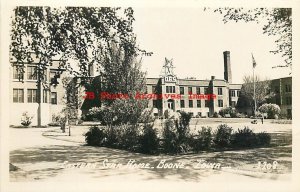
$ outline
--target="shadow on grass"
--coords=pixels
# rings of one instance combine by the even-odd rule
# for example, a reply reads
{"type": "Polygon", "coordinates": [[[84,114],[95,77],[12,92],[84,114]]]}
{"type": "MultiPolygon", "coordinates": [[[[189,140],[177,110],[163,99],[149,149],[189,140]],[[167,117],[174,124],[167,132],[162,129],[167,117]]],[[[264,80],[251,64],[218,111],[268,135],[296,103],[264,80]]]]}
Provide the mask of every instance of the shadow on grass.
{"type": "Polygon", "coordinates": [[[219,163],[223,166],[229,166],[235,169],[244,170],[248,172],[236,172],[236,174],[257,178],[262,178],[266,177],[262,171],[258,171],[254,168],[258,161],[263,161],[270,162],[277,161],[280,165],[277,171],[273,172],[269,179],[278,178],[273,174],[281,174],[290,173],[292,168],[291,158],[292,154],[292,150],[291,146],[281,146],[270,148],[264,148],[244,150],[234,151],[212,152],[205,152],[197,154],[177,155],[178,156],[162,155],[152,156],[115,149],[77,145],[77,146],[50,145],[50,146],[31,148],[27,148],[20,150],[15,150],[10,152],[10,162],[21,168],[21,172],[10,172],[12,181],[33,180],[41,180],[56,176],[68,170],[62,166],[65,161],[72,163],[97,163],[101,166],[94,168],[80,168],[83,174],[88,174],[93,178],[102,178],[110,176],[122,176],[133,175],[138,177],[143,180],[162,179],[164,180],[169,179],[181,181],[201,181],[202,179],[214,174],[218,174],[222,173],[222,169],[209,169],[205,168],[199,169],[194,167],[198,164],[197,160],[205,160],[211,163],[219,163]],[[131,158],[139,163],[148,163],[155,168],[147,169],[114,169],[102,167],[102,162],[106,159],[113,163],[119,163],[126,165],[131,158]],[[184,169],[160,169],[156,167],[162,159],[170,163],[177,163],[182,162],[186,165],[184,169]],[[18,174],[24,175],[21,178],[18,174]]]}

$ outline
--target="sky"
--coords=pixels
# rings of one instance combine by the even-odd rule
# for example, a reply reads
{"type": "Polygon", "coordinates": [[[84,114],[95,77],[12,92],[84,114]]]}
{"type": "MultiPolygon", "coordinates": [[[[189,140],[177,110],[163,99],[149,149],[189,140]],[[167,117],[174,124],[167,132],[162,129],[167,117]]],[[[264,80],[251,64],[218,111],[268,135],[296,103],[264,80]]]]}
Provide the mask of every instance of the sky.
{"type": "Polygon", "coordinates": [[[230,51],[233,83],[243,83],[243,76],[253,74],[251,52],[253,54],[257,64],[255,70],[255,74],[260,76],[261,79],[272,79],[290,76],[290,68],[282,68],[272,69],[273,66],[285,64],[283,58],[279,55],[275,55],[269,52],[277,47],[275,43],[276,37],[263,34],[262,25],[254,22],[247,23],[243,22],[231,22],[224,24],[221,15],[212,11],[204,11],[200,8],[180,8],[176,7],[166,8],[162,7],[144,8],[134,8],[135,21],[134,24],[134,30],[137,36],[137,42],[139,47],[153,53],[152,56],[143,57],[142,69],[147,71],[147,77],[158,77],[166,57],[169,59],[173,58],[174,71],[178,78],[195,77],[198,79],[210,79],[212,75],[219,79],[224,79],[224,72],[223,51],[230,51]]]}

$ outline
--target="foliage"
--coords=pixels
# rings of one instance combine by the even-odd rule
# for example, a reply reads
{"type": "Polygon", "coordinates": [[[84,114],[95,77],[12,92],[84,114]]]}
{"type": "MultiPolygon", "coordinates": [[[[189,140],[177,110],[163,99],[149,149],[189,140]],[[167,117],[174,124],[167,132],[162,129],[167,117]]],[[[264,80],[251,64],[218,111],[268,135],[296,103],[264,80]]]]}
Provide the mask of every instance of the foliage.
{"type": "Polygon", "coordinates": [[[257,141],[257,145],[260,146],[269,146],[271,141],[271,136],[270,134],[265,132],[260,132],[262,133],[257,133],[256,135],[257,141]]]}
{"type": "Polygon", "coordinates": [[[28,112],[24,112],[22,115],[21,120],[21,125],[26,126],[26,127],[30,125],[32,122],[33,117],[31,114],[30,116],[28,112]]]}
{"type": "Polygon", "coordinates": [[[51,126],[59,126],[65,123],[66,122],[66,118],[63,113],[58,113],[60,114],[52,114],[52,122],[47,125],[51,126]]]}
{"type": "Polygon", "coordinates": [[[238,22],[239,21],[263,23],[264,25],[262,30],[264,34],[271,35],[279,38],[275,42],[277,46],[277,50],[269,51],[275,54],[281,54],[282,57],[285,58],[285,65],[274,66],[277,67],[292,67],[292,8],[257,8],[253,9],[237,8],[220,8],[213,11],[218,12],[223,15],[223,19],[224,23],[226,23],[231,20],[238,22]]]}
{"type": "Polygon", "coordinates": [[[235,109],[236,108],[229,107],[225,107],[227,108],[222,108],[219,112],[219,114],[223,117],[225,117],[226,114],[230,114],[230,117],[236,117],[236,113],[237,113],[235,109]]]}
{"type": "Polygon", "coordinates": [[[189,147],[190,139],[190,135],[189,130],[190,132],[189,124],[191,117],[191,115],[183,111],[180,111],[180,115],[179,120],[177,119],[171,119],[173,118],[166,119],[164,126],[162,135],[164,140],[163,145],[165,152],[170,153],[175,153],[186,152],[190,150],[190,145],[189,147]]]}
{"type": "Polygon", "coordinates": [[[212,140],[212,134],[211,127],[202,127],[201,130],[198,130],[198,134],[197,135],[193,137],[191,147],[192,145],[193,151],[194,149],[197,153],[198,152],[202,150],[209,150],[211,148],[212,140]]]}
{"type": "Polygon", "coordinates": [[[247,127],[244,127],[244,129],[238,129],[238,131],[233,134],[232,146],[234,147],[243,148],[247,148],[255,146],[257,143],[257,139],[255,134],[252,130],[247,127]]]}
{"type": "Polygon", "coordinates": [[[277,114],[277,118],[278,116],[279,115],[281,111],[279,106],[275,104],[267,103],[269,104],[264,104],[261,106],[260,106],[258,110],[263,113],[267,113],[268,118],[273,119],[274,119],[277,114]]]}
{"type": "Polygon", "coordinates": [[[222,124],[218,126],[216,131],[215,134],[215,138],[213,140],[214,144],[218,147],[225,148],[230,146],[231,142],[233,129],[226,124],[222,124]]]}
{"type": "Polygon", "coordinates": [[[147,124],[144,125],[142,136],[141,134],[140,139],[140,152],[148,154],[153,154],[157,152],[159,147],[159,139],[157,135],[157,130],[153,128],[153,125],[147,124]]]}
{"type": "Polygon", "coordinates": [[[87,144],[87,145],[94,146],[104,146],[105,141],[107,137],[107,135],[104,130],[97,127],[98,126],[92,126],[94,127],[90,127],[89,131],[85,133],[85,140],[87,144]]]}

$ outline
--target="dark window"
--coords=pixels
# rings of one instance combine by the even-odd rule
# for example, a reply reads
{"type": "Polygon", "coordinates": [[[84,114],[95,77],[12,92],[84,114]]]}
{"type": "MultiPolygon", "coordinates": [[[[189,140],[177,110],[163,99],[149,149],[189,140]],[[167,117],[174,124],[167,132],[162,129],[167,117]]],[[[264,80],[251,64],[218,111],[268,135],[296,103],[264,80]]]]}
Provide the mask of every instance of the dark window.
{"type": "Polygon", "coordinates": [[[27,102],[30,103],[36,103],[37,101],[37,89],[28,89],[27,92],[27,98],[28,98],[27,102]]]}
{"type": "Polygon", "coordinates": [[[208,94],[208,88],[206,86],[204,89],[204,94],[208,94]]]}
{"type": "Polygon", "coordinates": [[[13,66],[13,79],[23,79],[23,77],[24,77],[22,72],[17,70],[17,66],[13,66]]]}
{"type": "Polygon", "coordinates": [[[286,97],[286,105],[292,105],[292,98],[290,97],[286,97]]]}
{"type": "Polygon", "coordinates": [[[237,91],[237,97],[241,96],[240,95],[240,91],[237,91]]]}
{"type": "Polygon", "coordinates": [[[36,74],[36,67],[34,66],[28,66],[27,69],[27,79],[30,80],[36,80],[37,79],[36,74]]]}
{"type": "Polygon", "coordinates": [[[166,93],[169,93],[169,86],[166,86],[166,93]]]}
{"type": "Polygon", "coordinates": [[[22,89],[13,89],[13,102],[16,103],[24,103],[24,90],[22,89]]]}
{"type": "Polygon", "coordinates": [[[223,100],[218,100],[218,107],[223,107],[223,100]]]}
{"type": "Polygon", "coordinates": [[[291,92],[291,85],[287,84],[286,87],[286,92],[291,92]]]}
{"type": "Polygon", "coordinates": [[[180,94],[183,95],[184,93],[184,87],[180,87],[180,94]]]}
{"type": "Polygon", "coordinates": [[[200,87],[196,87],[196,94],[199,94],[197,95],[201,94],[200,89],[200,87]]]}
{"type": "Polygon", "coordinates": [[[166,86],[166,93],[175,93],[175,86],[166,86]]]}
{"type": "Polygon", "coordinates": [[[157,108],[157,100],[152,100],[153,102],[153,108],[157,108]]]}
{"type": "Polygon", "coordinates": [[[188,87],[188,94],[192,94],[192,87],[188,87]]]}
{"type": "Polygon", "coordinates": [[[51,104],[57,104],[57,93],[55,92],[51,92],[51,104]]]}
{"type": "Polygon", "coordinates": [[[209,107],[209,100],[205,100],[205,107],[209,107]]]}
{"type": "Polygon", "coordinates": [[[201,100],[197,100],[197,108],[201,108],[201,100]]]}
{"type": "Polygon", "coordinates": [[[175,86],[172,86],[172,93],[175,93],[175,86]]]}
{"type": "Polygon", "coordinates": [[[218,95],[222,95],[222,88],[218,88],[218,95]]]}
{"type": "Polygon", "coordinates": [[[152,86],[152,93],[156,93],[156,86],[152,86]]]}
{"type": "Polygon", "coordinates": [[[185,108],[185,104],[184,100],[180,100],[180,104],[181,108],[185,108]]]}
{"type": "Polygon", "coordinates": [[[43,90],[43,103],[48,103],[48,90],[43,90]]]}
{"type": "Polygon", "coordinates": [[[192,108],[193,106],[193,100],[189,100],[189,107],[192,108]]]}
{"type": "Polygon", "coordinates": [[[231,90],[230,92],[230,96],[233,97],[235,97],[235,90],[231,90]]]}

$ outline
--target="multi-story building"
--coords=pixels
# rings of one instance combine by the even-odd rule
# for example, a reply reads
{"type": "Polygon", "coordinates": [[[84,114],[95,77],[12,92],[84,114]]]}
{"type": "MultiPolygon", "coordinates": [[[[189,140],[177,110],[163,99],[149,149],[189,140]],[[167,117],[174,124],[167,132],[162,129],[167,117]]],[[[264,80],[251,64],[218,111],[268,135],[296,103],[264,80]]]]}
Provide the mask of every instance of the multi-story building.
{"type": "Polygon", "coordinates": [[[230,52],[228,51],[223,52],[224,60],[224,79],[217,79],[212,75],[210,80],[182,79],[178,79],[176,75],[173,71],[173,66],[172,61],[167,60],[162,70],[161,76],[158,78],[147,78],[146,81],[148,94],[163,95],[159,98],[149,100],[149,108],[154,108],[154,114],[161,115],[168,109],[174,111],[182,110],[192,114],[194,116],[211,116],[222,108],[228,107],[230,106],[235,107],[238,99],[242,84],[233,84],[232,81],[231,65],[230,60],[230,52]],[[174,95],[172,99],[172,94],[174,95]]]}
{"type": "Polygon", "coordinates": [[[286,117],[290,119],[291,117],[292,119],[292,77],[287,77],[283,78],[275,79],[271,80],[271,85],[270,90],[276,95],[270,100],[269,101],[270,103],[274,103],[280,106],[281,110],[281,115],[286,117]]]}

